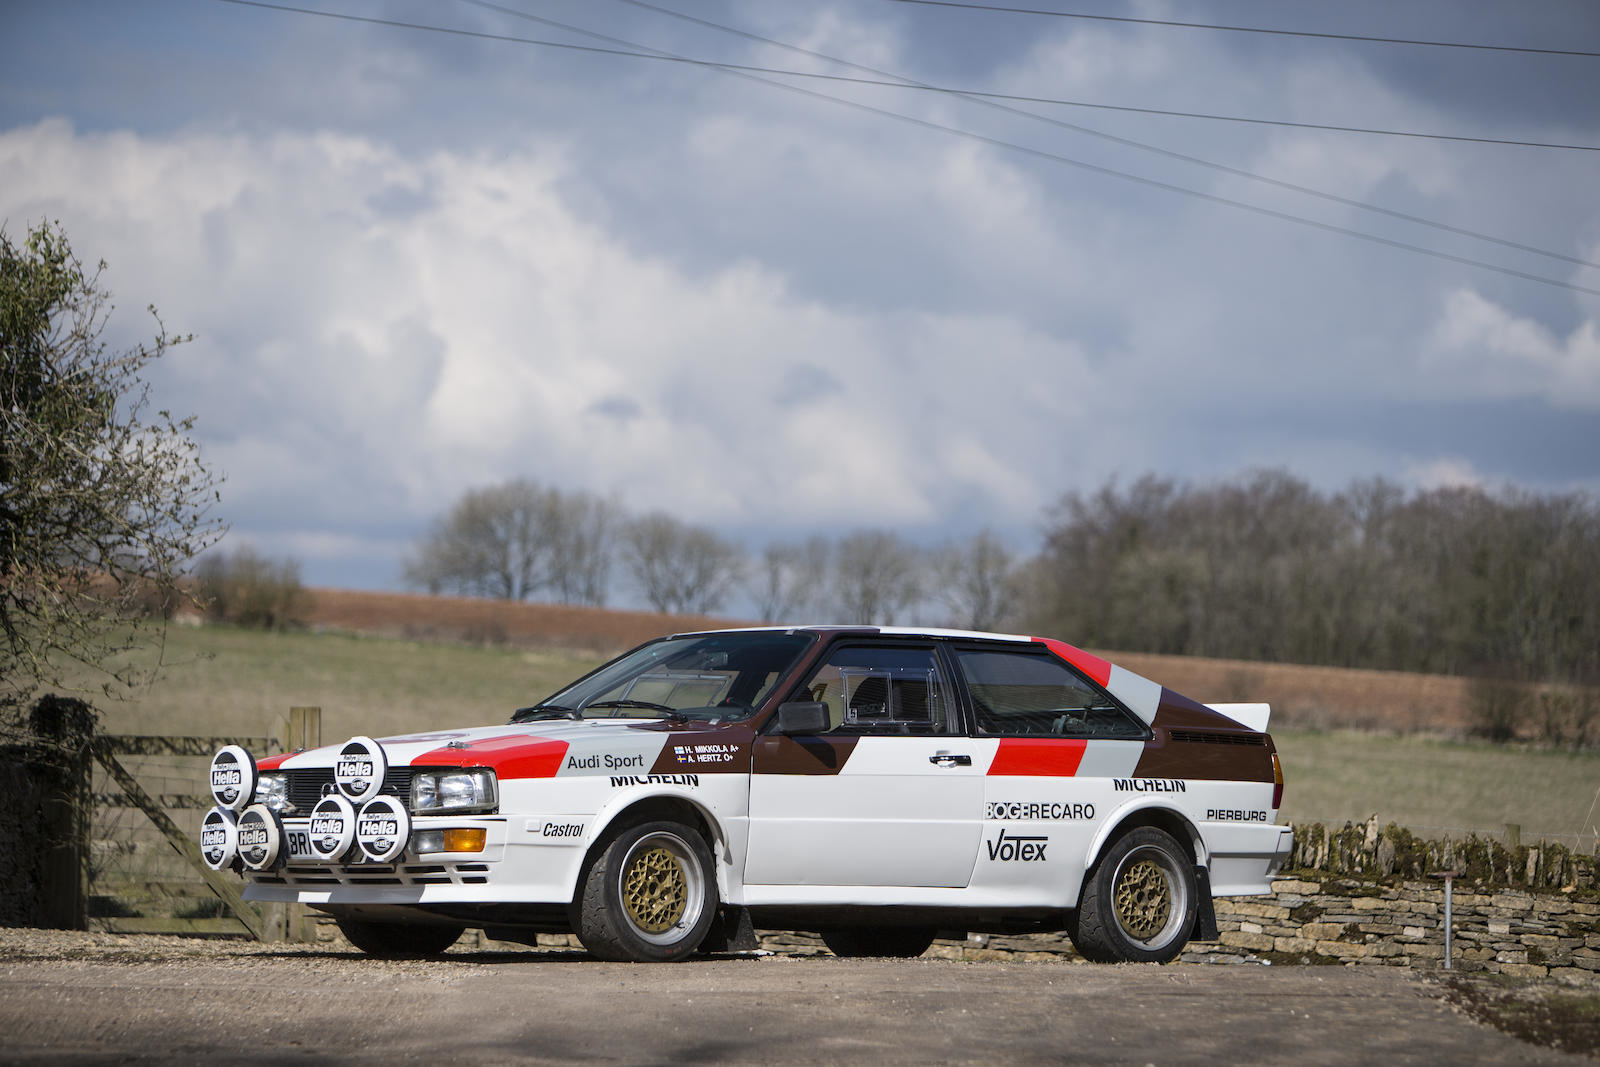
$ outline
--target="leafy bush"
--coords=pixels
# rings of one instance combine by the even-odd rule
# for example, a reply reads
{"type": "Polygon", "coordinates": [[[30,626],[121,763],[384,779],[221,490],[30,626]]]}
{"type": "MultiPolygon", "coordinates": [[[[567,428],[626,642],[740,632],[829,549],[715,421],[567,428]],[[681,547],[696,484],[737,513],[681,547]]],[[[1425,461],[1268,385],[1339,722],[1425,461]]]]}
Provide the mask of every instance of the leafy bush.
{"type": "Polygon", "coordinates": [[[269,630],[283,630],[302,625],[309,595],[301,585],[299,563],[291,559],[270,560],[246,546],[231,553],[212,553],[203,558],[195,573],[199,598],[209,619],[269,630]]]}

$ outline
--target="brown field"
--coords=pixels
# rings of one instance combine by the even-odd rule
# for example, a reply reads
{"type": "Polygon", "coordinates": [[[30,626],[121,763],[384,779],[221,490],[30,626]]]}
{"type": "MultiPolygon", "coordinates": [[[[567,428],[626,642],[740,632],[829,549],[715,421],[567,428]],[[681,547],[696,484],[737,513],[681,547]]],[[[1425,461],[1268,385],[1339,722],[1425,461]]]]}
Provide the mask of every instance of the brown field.
{"type": "MultiPolygon", "coordinates": [[[[1273,726],[1324,729],[1340,728],[1461,735],[1467,727],[1466,680],[1442,676],[1106,651],[1099,654],[1200,701],[1263,701],[1273,704],[1273,726]]],[[[420,640],[563,649],[606,656],[663,634],[747,623],[708,617],[667,615],[575,606],[412,594],[354,592],[319,588],[311,591],[307,621],[314,627],[420,640]]]]}
{"type": "Polygon", "coordinates": [[[672,615],[570,605],[503,601],[478,598],[413,594],[360,592],[319,588],[309,590],[309,609],[302,613],[310,626],[426,641],[458,641],[531,647],[554,647],[610,655],[664,634],[747,624],[709,617],[672,615]]]}

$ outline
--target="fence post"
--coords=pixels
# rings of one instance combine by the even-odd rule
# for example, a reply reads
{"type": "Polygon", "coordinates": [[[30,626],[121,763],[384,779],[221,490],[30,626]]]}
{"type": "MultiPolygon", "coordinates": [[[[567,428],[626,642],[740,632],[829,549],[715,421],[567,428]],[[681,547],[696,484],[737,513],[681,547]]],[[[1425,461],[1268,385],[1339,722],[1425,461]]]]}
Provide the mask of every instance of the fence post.
{"type": "Polygon", "coordinates": [[[289,708],[289,730],[285,742],[285,750],[290,752],[302,749],[313,749],[321,746],[321,708],[317,706],[304,706],[289,708]]]}
{"type": "Polygon", "coordinates": [[[1504,823],[1505,829],[1507,849],[1513,853],[1520,847],[1520,840],[1521,828],[1519,823],[1504,823]]]}
{"type": "Polygon", "coordinates": [[[42,853],[39,866],[42,917],[49,928],[87,929],[89,822],[92,787],[91,779],[95,716],[93,708],[83,701],[51,695],[39,700],[32,710],[30,723],[40,749],[36,770],[43,790],[40,799],[42,853]]]}
{"type": "MultiPolygon", "coordinates": [[[[286,752],[321,747],[321,706],[298,706],[289,708],[289,726],[284,748],[286,752]]],[[[300,942],[315,941],[317,921],[306,906],[297,903],[277,906],[274,914],[281,917],[282,936],[287,940],[300,942]]]]}

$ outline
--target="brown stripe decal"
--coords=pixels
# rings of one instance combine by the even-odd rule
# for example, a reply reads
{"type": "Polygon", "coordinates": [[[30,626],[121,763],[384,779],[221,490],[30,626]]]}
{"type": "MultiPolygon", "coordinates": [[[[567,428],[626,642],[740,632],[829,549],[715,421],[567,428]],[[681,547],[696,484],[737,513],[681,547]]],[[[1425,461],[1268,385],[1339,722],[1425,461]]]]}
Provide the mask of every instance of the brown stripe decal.
{"type": "Polygon", "coordinates": [[[857,742],[857,737],[807,737],[801,738],[764,736],[756,739],[754,746],[753,773],[778,774],[826,775],[838,774],[848,760],[857,742]]]}
{"type": "Polygon", "coordinates": [[[751,765],[751,741],[754,735],[750,728],[742,727],[731,729],[704,730],[669,734],[651,770],[652,774],[711,773],[747,773],[751,765]]]}
{"type": "Polygon", "coordinates": [[[1152,728],[1154,737],[1146,744],[1134,771],[1134,776],[1144,778],[1184,778],[1195,780],[1273,781],[1270,739],[1264,744],[1239,744],[1209,743],[1198,740],[1174,740],[1171,731],[1178,731],[1180,735],[1208,734],[1218,740],[1231,736],[1253,741],[1264,736],[1245,729],[1233,719],[1170,690],[1164,688],[1152,728]]]}

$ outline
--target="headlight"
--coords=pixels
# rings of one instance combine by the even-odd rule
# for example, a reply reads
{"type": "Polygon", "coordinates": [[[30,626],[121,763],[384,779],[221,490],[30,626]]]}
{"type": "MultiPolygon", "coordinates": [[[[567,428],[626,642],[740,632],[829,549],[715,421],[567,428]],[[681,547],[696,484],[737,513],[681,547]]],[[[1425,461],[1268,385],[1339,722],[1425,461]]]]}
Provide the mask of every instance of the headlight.
{"type": "Polygon", "coordinates": [[[472,769],[420,770],[415,772],[411,788],[411,810],[415,813],[444,813],[485,812],[495,810],[498,802],[495,773],[489,768],[472,769]]]}
{"type": "Polygon", "coordinates": [[[273,811],[281,813],[289,807],[287,774],[276,772],[264,772],[259,775],[254,796],[255,802],[264,805],[273,811]]]}

